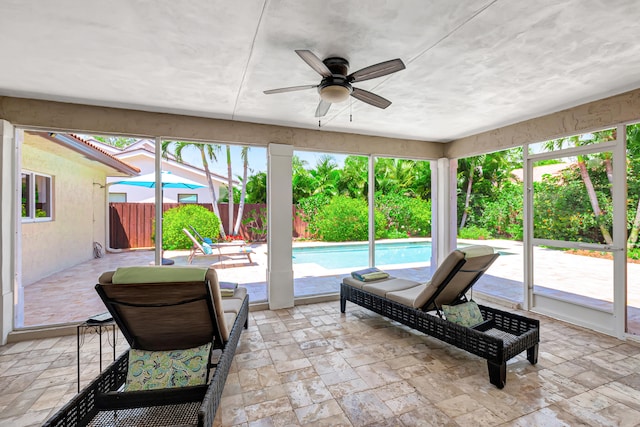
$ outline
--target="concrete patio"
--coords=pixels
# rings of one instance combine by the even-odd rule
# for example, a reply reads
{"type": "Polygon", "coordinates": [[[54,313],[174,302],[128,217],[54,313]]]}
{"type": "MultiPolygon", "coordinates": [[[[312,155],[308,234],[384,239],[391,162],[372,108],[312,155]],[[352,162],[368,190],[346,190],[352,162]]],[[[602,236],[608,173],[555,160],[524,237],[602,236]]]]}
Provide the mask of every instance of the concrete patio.
{"type": "MultiPolygon", "coordinates": [[[[102,258],[94,259],[58,273],[25,287],[24,327],[79,322],[105,310],[94,289],[97,279],[102,272],[114,269],[120,266],[147,265],[153,262],[155,252],[148,250],[138,250],[118,253],[108,253],[102,258]]],[[[535,263],[539,267],[535,275],[536,292],[552,295],[560,298],[577,300],[584,304],[606,310],[611,310],[613,297],[612,264],[611,260],[574,255],[549,249],[535,248],[535,263]]],[[[471,244],[478,243],[491,245],[502,253],[488,272],[474,287],[475,292],[500,304],[516,307],[523,302],[523,247],[521,242],[501,240],[485,241],[460,241],[471,244]]],[[[267,258],[265,244],[252,244],[254,253],[251,264],[243,257],[196,257],[192,265],[207,266],[212,265],[217,269],[220,280],[237,282],[248,289],[251,302],[267,302],[266,274],[267,258]]],[[[297,298],[317,295],[338,294],[341,278],[350,274],[351,268],[329,270],[315,264],[294,264],[294,293],[297,298]]],[[[630,332],[640,333],[640,264],[628,263],[628,295],[630,332]]],[[[396,276],[423,282],[431,276],[430,266],[426,264],[399,264],[378,266],[396,276]]],[[[166,251],[163,256],[173,260],[176,265],[187,265],[188,251],[166,251]]],[[[307,242],[296,245],[313,245],[318,243],[307,242]]]]}

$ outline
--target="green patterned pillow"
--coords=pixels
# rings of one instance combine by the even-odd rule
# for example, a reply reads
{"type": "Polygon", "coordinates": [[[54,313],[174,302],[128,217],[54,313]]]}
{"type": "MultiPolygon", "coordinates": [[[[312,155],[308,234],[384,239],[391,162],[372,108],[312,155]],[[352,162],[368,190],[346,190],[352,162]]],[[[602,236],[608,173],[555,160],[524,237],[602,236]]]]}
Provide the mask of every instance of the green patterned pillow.
{"type": "Polygon", "coordinates": [[[206,383],[211,342],[204,345],[190,349],[163,351],[150,351],[135,349],[131,349],[129,353],[129,362],[127,376],[124,391],[147,390],[201,385],[206,383]]]}
{"type": "Polygon", "coordinates": [[[472,327],[484,321],[480,310],[477,304],[473,301],[467,302],[455,305],[443,305],[442,309],[446,319],[447,320],[462,326],[472,327]]]}

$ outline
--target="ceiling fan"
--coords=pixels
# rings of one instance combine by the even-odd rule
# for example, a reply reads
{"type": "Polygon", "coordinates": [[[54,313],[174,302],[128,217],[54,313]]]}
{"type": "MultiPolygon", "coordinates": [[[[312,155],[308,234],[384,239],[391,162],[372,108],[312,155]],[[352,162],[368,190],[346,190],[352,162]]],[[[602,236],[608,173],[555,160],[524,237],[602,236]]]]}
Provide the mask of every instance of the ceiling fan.
{"type": "Polygon", "coordinates": [[[294,50],[298,55],[313,69],[323,77],[319,84],[288,87],[263,91],[267,94],[272,94],[317,88],[320,95],[320,101],[315,113],[315,117],[322,117],[326,115],[332,103],[337,103],[345,101],[351,96],[364,102],[379,108],[384,109],[391,105],[390,101],[369,91],[353,87],[351,84],[384,76],[405,69],[405,66],[401,59],[395,59],[379,63],[348,74],[349,63],[346,59],[338,57],[331,57],[321,60],[312,52],[308,50],[294,50]]]}

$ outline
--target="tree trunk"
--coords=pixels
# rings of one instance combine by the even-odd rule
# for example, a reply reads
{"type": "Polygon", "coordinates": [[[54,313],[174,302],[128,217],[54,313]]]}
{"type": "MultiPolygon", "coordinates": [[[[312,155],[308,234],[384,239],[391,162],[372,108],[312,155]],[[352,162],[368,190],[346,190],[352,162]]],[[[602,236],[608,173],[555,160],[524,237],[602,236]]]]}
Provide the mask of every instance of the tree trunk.
{"type": "Polygon", "coordinates": [[[233,234],[234,214],[233,185],[232,168],[230,147],[228,144],[226,147],[227,161],[227,168],[228,190],[228,230],[231,235],[235,234],[234,232],[233,234]]]}
{"type": "Polygon", "coordinates": [[[470,203],[470,198],[472,190],[473,180],[473,174],[475,167],[471,168],[470,169],[468,183],[465,200],[465,203],[460,225],[460,229],[464,228],[467,218],[468,211],[470,203]]]}
{"type": "Polygon", "coordinates": [[[610,157],[605,157],[604,162],[606,173],[610,187],[609,186],[612,199],[613,201],[613,168],[612,164],[611,159],[610,157]]]}
{"type": "Polygon", "coordinates": [[[209,187],[210,192],[212,197],[212,204],[215,215],[218,217],[219,223],[220,232],[220,236],[224,238],[225,234],[224,228],[222,223],[218,207],[218,202],[210,172],[204,149],[201,145],[199,148],[201,155],[203,166],[205,170],[205,173],[209,187]]]}
{"type": "Polygon", "coordinates": [[[631,229],[627,243],[627,249],[633,249],[638,240],[638,238],[640,227],[640,199],[637,205],[635,218],[633,222],[632,229],[631,229]]]}
{"type": "Polygon", "coordinates": [[[578,164],[581,176],[585,185],[592,207],[593,211],[606,244],[612,245],[613,241],[612,238],[608,230],[605,225],[601,223],[602,212],[600,209],[599,204],[596,193],[585,164],[584,160],[579,160],[578,164]]]}
{"type": "Polygon", "coordinates": [[[240,234],[239,233],[243,215],[246,193],[246,189],[248,170],[248,156],[245,154],[243,162],[243,175],[241,193],[238,214],[233,232],[234,235],[240,234]]]}

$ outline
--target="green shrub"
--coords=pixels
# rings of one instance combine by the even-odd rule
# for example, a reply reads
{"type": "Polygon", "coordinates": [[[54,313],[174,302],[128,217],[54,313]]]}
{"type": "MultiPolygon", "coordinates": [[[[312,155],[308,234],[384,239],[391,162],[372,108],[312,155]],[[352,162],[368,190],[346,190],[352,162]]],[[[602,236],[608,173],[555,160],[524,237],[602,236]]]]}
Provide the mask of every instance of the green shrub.
{"type": "Polygon", "coordinates": [[[488,230],[475,226],[468,226],[459,230],[458,237],[462,239],[481,240],[486,240],[492,238],[491,234],[488,230]]]}
{"type": "Polygon", "coordinates": [[[469,219],[467,224],[493,231],[494,235],[522,241],[523,235],[523,204],[522,183],[505,182],[502,187],[499,196],[486,200],[482,204],[481,215],[473,214],[469,219]]]}
{"type": "MultiPolygon", "coordinates": [[[[318,235],[322,241],[364,241],[368,240],[368,205],[366,201],[359,199],[353,199],[343,196],[335,196],[327,206],[320,208],[315,218],[314,217],[318,235]]],[[[375,212],[376,239],[385,237],[386,223],[385,216],[380,211],[375,212]]]]}
{"type": "Polygon", "coordinates": [[[375,197],[376,209],[384,214],[387,221],[388,237],[394,238],[399,237],[422,236],[429,236],[431,231],[431,201],[426,201],[419,198],[410,197],[395,193],[387,194],[377,193],[375,197]]]}
{"type": "Polygon", "coordinates": [[[300,218],[307,223],[307,230],[313,238],[318,236],[317,216],[321,209],[328,205],[331,200],[327,195],[321,193],[316,195],[309,197],[300,200],[297,205],[300,218]]]}
{"type": "Polygon", "coordinates": [[[220,222],[217,216],[211,211],[202,206],[193,204],[188,204],[167,210],[163,215],[163,249],[167,250],[180,249],[189,249],[193,244],[182,230],[184,227],[191,232],[189,226],[193,226],[202,237],[208,237],[215,240],[219,237],[219,232],[220,222]]]}
{"type": "MultiPolygon", "coordinates": [[[[550,179],[534,184],[534,236],[538,238],[558,240],[591,242],[596,243],[601,242],[602,237],[587,194],[581,181],[560,181],[557,179],[550,179]]],[[[606,227],[611,229],[612,218],[606,207],[611,205],[599,194],[601,208],[605,211],[602,219],[606,227]]]]}

